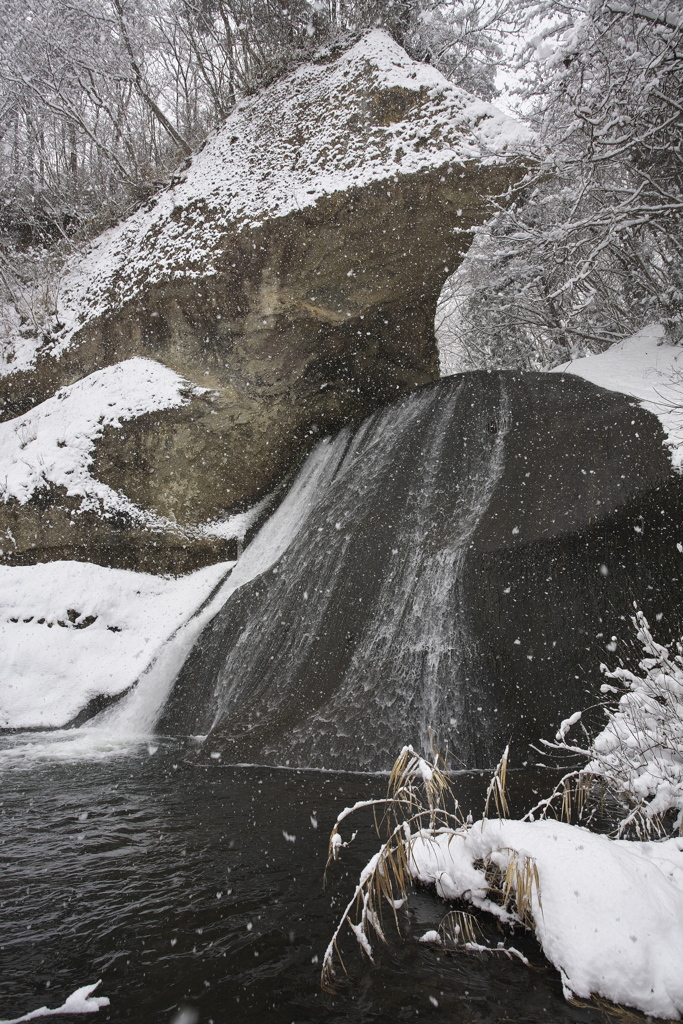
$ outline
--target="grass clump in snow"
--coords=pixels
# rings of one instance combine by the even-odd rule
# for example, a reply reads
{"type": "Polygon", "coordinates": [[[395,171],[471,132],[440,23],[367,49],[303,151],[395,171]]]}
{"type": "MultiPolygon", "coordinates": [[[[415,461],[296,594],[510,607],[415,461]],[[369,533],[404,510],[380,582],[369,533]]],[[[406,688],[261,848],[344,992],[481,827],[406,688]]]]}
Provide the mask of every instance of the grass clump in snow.
{"type": "MultiPolygon", "coordinates": [[[[415,883],[432,886],[438,896],[455,904],[437,929],[424,934],[421,940],[471,953],[497,953],[529,962],[510,942],[516,931],[533,933],[546,957],[559,971],[566,999],[599,999],[661,1018],[680,1019],[683,1006],[683,837],[645,842],[617,839],[562,820],[590,802],[592,776],[575,773],[521,820],[510,819],[505,793],[507,750],[489,785],[484,814],[478,822],[464,816],[442,765],[423,758],[406,746],[394,766],[385,798],[360,802],[340,814],[331,835],[328,865],[350,844],[342,840],[340,824],[363,806],[383,811],[376,825],[383,843],[364,868],[323,957],[322,986],[329,991],[337,983],[339,969],[346,972],[340,948],[343,931],[350,931],[365,956],[374,960],[373,942],[387,942],[387,920],[400,931],[399,912],[415,883]],[[486,919],[494,921],[504,939],[487,945],[479,925],[486,919]],[[498,817],[487,816],[494,805],[498,817]]],[[[664,659],[663,649],[655,650],[652,660],[664,659]]]]}
{"type": "Polygon", "coordinates": [[[430,763],[416,754],[409,745],[402,749],[392,769],[385,797],[356,803],[339,814],[330,837],[327,870],[349,843],[343,841],[339,829],[342,821],[361,808],[372,807],[378,834],[384,834],[385,838],[379,850],[364,868],[351,900],[345,910],[324,955],[321,977],[323,988],[330,991],[335,987],[337,963],[346,971],[339,947],[339,939],[345,925],[351,930],[364,954],[373,960],[371,940],[375,936],[385,943],[384,912],[390,911],[395,925],[399,928],[397,911],[405,902],[412,877],[409,861],[410,849],[408,840],[414,829],[444,832],[462,827],[464,820],[457,800],[450,801],[452,794],[447,774],[439,765],[430,763]],[[377,810],[383,810],[381,820],[377,816],[377,810]]]}
{"type": "MultiPolygon", "coordinates": [[[[345,927],[353,934],[363,954],[374,962],[373,941],[387,942],[385,920],[387,913],[400,935],[398,911],[407,900],[410,887],[419,875],[426,849],[431,845],[437,860],[443,842],[448,848],[453,838],[466,836],[473,827],[471,817],[466,818],[454,793],[444,766],[437,757],[431,762],[417,754],[410,745],[401,751],[391,771],[386,797],[359,802],[341,812],[330,835],[327,870],[352,840],[343,841],[339,829],[345,819],[362,808],[373,807],[378,835],[385,837],[381,847],[364,868],[352,897],[345,909],[324,956],[321,977],[323,988],[331,991],[336,987],[338,966],[346,973],[339,940],[345,927]],[[383,811],[381,818],[376,815],[379,808],[383,811]]],[[[490,909],[506,924],[525,924],[532,920],[532,891],[540,905],[538,873],[533,859],[508,848],[501,857],[488,858],[482,868],[473,865],[472,873],[478,883],[472,890],[474,906],[490,909]]],[[[486,949],[521,956],[514,948],[482,946],[476,917],[460,908],[447,913],[434,937],[437,942],[475,951],[486,949]]],[[[507,748],[488,786],[483,821],[493,805],[498,815],[509,813],[505,791],[508,756],[507,748]]],[[[446,898],[460,898],[464,891],[456,893],[444,872],[436,882],[437,892],[446,898]]]]}

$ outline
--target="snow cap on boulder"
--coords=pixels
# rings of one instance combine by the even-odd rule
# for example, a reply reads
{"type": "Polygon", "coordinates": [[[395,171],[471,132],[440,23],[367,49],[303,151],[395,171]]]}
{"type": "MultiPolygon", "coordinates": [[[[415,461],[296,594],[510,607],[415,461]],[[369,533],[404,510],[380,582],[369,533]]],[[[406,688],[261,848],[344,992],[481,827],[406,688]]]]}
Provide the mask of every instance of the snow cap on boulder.
{"type": "MultiPolygon", "coordinates": [[[[473,230],[524,175],[535,143],[529,131],[513,119],[456,87],[430,66],[413,61],[385,32],[372,30],[348,51],[305,66],[240,103],[172,184],[127,219],[101,235],[86,256],[73,264],[63,280],[53,326],[39,341],[18,340],[8,356],[0,402],[5,419],[18,417],[64,388],[108,366],[141,357],[165,366],[206,397],[163,413],[154,403],[114,429],[105,426],[93,440],[91,473],[141,510],[137,520],[168,521],[182,541],[170,549],[157,531],[147,545],[121,522],[98,541],[98,558],[113,566],[175,571],[234,555],[224,547],[195,549],[187,535],[205,536],[204,528],[257,505],[319,437],[440,375],[433,323],[440,288],[467,251],[473,230]]],[[[87,557],[88,538],[78,536],[79,513],[72,500],[64,516],[54,511],[22,531],[22,508],[0,509],[0,546],[11,560],[58,557],[87,557]],[[6,528],[29,538],[26,550],[1,543],[6,528]]],[[[50,509],[61,508],[60,491],[50,491],[50,509]]]]}

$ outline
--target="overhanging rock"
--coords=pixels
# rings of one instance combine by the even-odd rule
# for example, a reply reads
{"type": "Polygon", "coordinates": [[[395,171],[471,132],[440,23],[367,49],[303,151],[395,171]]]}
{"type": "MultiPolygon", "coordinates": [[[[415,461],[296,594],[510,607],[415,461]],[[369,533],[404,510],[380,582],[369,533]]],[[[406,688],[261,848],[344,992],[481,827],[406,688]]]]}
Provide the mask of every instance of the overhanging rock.
{"type": "Polygon", "coordinates": [[[433,321],[439,289],[467,250],[472,228],[492,214],[491,197],[504,195],[524,174],[534,142],[525,128],[499,111],[456,88],[431,67],[415,62],[383,32],[373,31],[334,61],[306,66],[239,105],[177,181],[146,207],[103,235],[64,280],[55,324],[39,345],[17,339],[2,393],[8,453],[34,407],[97,371],[141,356],[182,377],[188,400],[162,409],[158,404],[98,425],[90,438],[89,473],[125,505],[126,517],[117,519],[115,505],[82,508],[82,495],[46,474],[36,487],[53,511],[25,523],[26,505],[36,496],[5,489],[0,515],[0,545],[11,562],[59,557],[95,557],[106,564],[173,572],[229,555],[231,527],[215,525],[262,499],[321,435],[439,376],[433,321]],[[97,554],[89,553],[89,538],[97,532],[97,554]]]}

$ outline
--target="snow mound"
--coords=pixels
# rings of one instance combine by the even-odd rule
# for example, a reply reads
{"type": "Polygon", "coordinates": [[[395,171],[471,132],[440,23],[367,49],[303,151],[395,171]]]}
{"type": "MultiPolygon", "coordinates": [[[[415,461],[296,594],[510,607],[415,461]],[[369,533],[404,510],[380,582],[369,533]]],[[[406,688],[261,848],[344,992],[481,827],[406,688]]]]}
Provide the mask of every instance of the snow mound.
{"type": "Polygon", "coordinates": [[[10,1021],[0,1021],[0,1024],[19,1024],[41,1017],[55,1015],[78,1014],[98,1012],[100,1008],[110,1006],[110,998],[104,997],[92,996],[92,992],[101,984],[100,980],[94,984],[83,986],[70,995],[62,1006],[52,1009],[45,1006],[30,1012],[25,1015],[10,1021]]]}
{"type": "Polygon", "coordinates": [[[156,519],[90,474],[94,444],[108,425],[119,429],[123,420],[131,419],[153,411],[178,407],[187,404],[191,395],[206,392],[190,383],[170,369],[152,360],[136,357],[95,372],[60,391],[24,415],[0,424],[0,499],[7,501],[13,498],[23,505],[38,490],[50,485],[65,488],[68,495],[82,498],[80,510],[105,508],[125,510],[139,521],[156,519]]]}
{"type": "Polygon", "coordinates": [[[588,356],[555,367],[551,372],[574,374],[608,390],[624,393],[638,399],[641,405],[659,418],[666,435],[674,467],[680,470],[683,466],[683,348],[666,343],[664,328],[660,325],[650,325],[630,338],[615,344],[601,354],[588,356]]]}
{"type": "MultiPolygon", "coordinates": [[[[509,115],[457,88],[432,67],[412,60],[384,31],[374,30],[331,64],[308,64],[239,105],[193,160],[180,180],[122,223],[101,235],[85,258],[75,263],[63,281],[51,351],[59,356],[82,325],[109,310],[121,307],[149,285],[178,278],[195,279],[211,275],[225,263],[225,241],[237,232],[315,205],[320,198],[367,184],[446,165],[462,165],[468,162],[499,163],[531,152],[535,145],[532,133],[509,115]]],[[[0,371],[6,373],[31,366],[34,356],[23,343],[0,371]]]]}
{"type": "Polygon", "coordinates": [[[491,860],[504,872],[513,856],[534,863],[540,885],[531,887],[531,907],[534,929],[545,954],[561,974],[566,998],[599,996],[658,1017],[680,1019],[683,1006],[683,838],[657,842],[616,841],[576,826],[549,820],[536,821],[484,820],[460,832],[419,833],[410,839],[410,864],[415,879],[436,885],[438,894],[448,899],[463,898],[500,916],[506,911],[488,899],[488,883],[480,862],[491,860]]]}
{"type": "Polygon", "coordinates": [[[0,728],[59,727],[69,722],[96,696],[113,696],[129,688],[146,668],[169,637],[193,614],[234,563],[220,563],[176,579],[172,579],[80,562],[53,562],[29,566],[14,567],[0,566],[0,728]]]}

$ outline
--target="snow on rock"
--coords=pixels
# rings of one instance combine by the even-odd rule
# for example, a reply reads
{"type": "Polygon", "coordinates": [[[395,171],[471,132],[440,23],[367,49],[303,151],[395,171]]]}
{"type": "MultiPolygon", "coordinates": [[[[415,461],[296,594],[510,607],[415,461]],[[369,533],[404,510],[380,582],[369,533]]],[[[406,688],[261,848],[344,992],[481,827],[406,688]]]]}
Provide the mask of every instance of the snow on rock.
{"type": "MultiPolygon", "coordinates": [[[[474,231],[525,177],[535,145],[531,132],[512,118],[457,88],[430,66],[415,61],[383,31],[372,31],[346,52],[330,52],[242,101],[170,185],[128,218],[107,231],[64,272],[51,320],[45,323],[29,359],[26,338],[4,338],[0,394],[0,416],[27,416],[35,406],[117,360],[151,358],[197,387],[184,408],[137,420],[120,431],[107,430],[95,457],[103,483],[160,517],[155,523],[108,518],[81,504],[88,516],[72,516],[78,499],[51,491],[52,505],[42,517],[31,505],[0,509],[3,556],[14,562],[87,556],[116,567],[178,573],[238,553],[223,531],[197,535],[195,527],[224,521],[253,507],[280,484],[320,437],[439,377],[433,313],[444,280],[464,256],[474,231]]],[[[93,488],[76,474],[69,491],[89,500],[93,488]]],[[[105,486],[94,497],[112,498],[105,486]]]]}
{"type": "Polygon", "coordinates": [[[608,390],[620,392],[637,398],[643,407],[658,416],[666,433],[673,464],[678,469],[683,468],[683,348],[669,344],[665,339],[665,331],[661,325],[650,325],[624,341],[615,344],[601,354],[587,356],[555,367],[551,372],[574,374],[608,390]]]}
{"type": "Polygon", "coordinates": [[[414,878],[435,885],[438,893],[448,899],[463,898],[502,917],[507,912],[488,898],[488,883],[481,863],[491,861],[505,872],[512,856],[532,861],[538,872],[539,887],[531,887],[531,907],[534,929],[546,956],[560,972],[567,998],[597,995],[657,1017],[679,1019],[683,1010],[683,837],[662,842],[615,841],[577,826],[551,820],[534,821],[484,820],[458,832],[420,833],[410,839],[410,857],[414,878]]]}
{"type": "Polygon", "coordinates": [[[84,322],[111,309],[111,279],[117,278],[116,303],[123,306],[143,287],[168,279],[205,277],[216,272],[225,234],[313,206],[324,196],[433,167],[477,161],[496,163],[531,152],[535,141],[529,129],[490,104],[476,99],[451,83],[432,66],[416,62],[384,31],[373,30],[332,65],[304,65],[289,77],[241,103],[191,163],[182,180],[153,203],[99,237],[87,259],[79,262],[65,279],[59,299],[59,319],[64,325],[54,352],[59,352],[84,322]],[[369,109],[367,95],[376,97],[369,109]]]}
{"type": "Polygon", "coordinates": [[[160,577],[81,562],[54,562],[29,566],[0,566],[0,728],[61,727],[74,718],[93,698],[116,695],[129,688],[147,667],[169,636],[191,616],[213,589],[227,575],[232,563],[220,563],[177,579],[160,577]]]}
{"type": "Polygon", "coordinates": [[[49,485],[65,488],[68,495],[82,498],[81,511],[89,508],[124,509],[138,518],[154,518],[136,506],[127,498],[93,477],[90,473],[94,444],[108,425],[120,429],[122,420],[131,419],[156,410],[175,408],[187,403],[189,395],[206,391],[192,385],[172,370],[152,360],[136,357],[95,372],[72,385],[65,387],[23,416],[0,424],[0,496],[5,502],[13,498],[24,505],[35,492],[49,485]]]}

